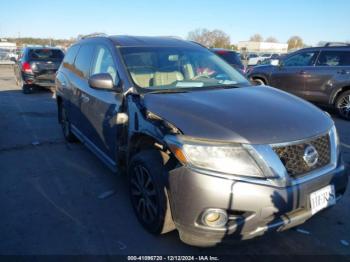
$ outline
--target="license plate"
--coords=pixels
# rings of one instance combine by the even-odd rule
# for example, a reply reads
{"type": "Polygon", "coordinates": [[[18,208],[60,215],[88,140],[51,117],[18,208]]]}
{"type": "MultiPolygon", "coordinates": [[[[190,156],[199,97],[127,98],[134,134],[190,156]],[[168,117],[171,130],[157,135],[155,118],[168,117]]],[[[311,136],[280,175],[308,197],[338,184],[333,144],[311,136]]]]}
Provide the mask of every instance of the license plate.
{"type": "Polygon", "coordinates": [[[316,214],[318,212],[323,209],[335,204],[336,203],[336,199],[335,190],[333,185],[329,185],[321,189],[310,194],[311,209],[312,215],[316,214]]]}

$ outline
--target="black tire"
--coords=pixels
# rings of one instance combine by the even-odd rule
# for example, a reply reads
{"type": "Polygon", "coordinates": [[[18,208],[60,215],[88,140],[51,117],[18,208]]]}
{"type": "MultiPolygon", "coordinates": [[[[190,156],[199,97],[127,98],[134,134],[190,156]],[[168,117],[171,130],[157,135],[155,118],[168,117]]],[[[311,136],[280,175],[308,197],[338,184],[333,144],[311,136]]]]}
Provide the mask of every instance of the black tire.
{"type": "Polygon", "coordinates": [[[22,93],[24,94],[28,94],[32,93],[33,89],[31,85],[25,84],[21,78],[19,80],[17,77],[16,82],[17,86],[21,88],[22,89],[22,93]]]}
{"type": "Polygon", "coordinates": [[[338,96],[335,102],[335,107],[339,116],[343,118],[343,119],[350,120],[350,90],[343,92],[340,94],[338,96]]]}
{"type": "Polygon", "coordinates": [[[146,150],[138,153],[133,157],[129,165],[128,171],[129,189],[129,193],[132,205],[137,218],[147,231],[153,234],[164,234],[175,229],[175,226],[172,219],[169,201],[165,184],[166,184],[167,171],[164,166],[165,164],[165,158],[160,151],[154,150],[146,150]]]}
{"type": "Polygon", "coordinates": [[[254,83],[258,86],[262,86],[266,85],[265,81],[259,78],[254,79],[252,80],[253,82],[254,83]]]}
{"type": "Polygon", "coordinates": [[[23,94],[30,94],[34,91],[33,90],[32,86],[25,84],[22,85],[22,90],[23,94]]]}
{"type": "Polygon", "coordinates": [[[72,133],[71,129],[71,125],[68,118],[64,105],[61,102],[58,109],[60,113],[60,123],[62,128],[63,134],[64,137],[67,142],[72,143],[77,142],[77,140],[76,136],[72,133]]]}

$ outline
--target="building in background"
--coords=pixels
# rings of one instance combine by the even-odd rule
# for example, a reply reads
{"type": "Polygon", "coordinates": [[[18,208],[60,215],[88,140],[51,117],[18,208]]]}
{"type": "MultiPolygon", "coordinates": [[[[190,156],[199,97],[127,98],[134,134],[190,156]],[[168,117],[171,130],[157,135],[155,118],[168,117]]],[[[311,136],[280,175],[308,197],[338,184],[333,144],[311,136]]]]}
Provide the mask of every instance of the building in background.
{"type": "Polygon", "coordinates": [[[13,63],[14,59],[17,59],[18,55],[17,54],[17,47],[16,43],[7,42],[6,39],[1,39],[0,42],[0,64],[6,64],[13,63]]]}
{"type": "Polygon", "coordinates": [[[263,42],[244,41],[240,41],[237,46],[238,50],[239,51],[244,53],[245,52],[252,53],[250,52],[259,53],[272,53],[283,54],[288,52],[288,44],[286,43],[263,42]]]}

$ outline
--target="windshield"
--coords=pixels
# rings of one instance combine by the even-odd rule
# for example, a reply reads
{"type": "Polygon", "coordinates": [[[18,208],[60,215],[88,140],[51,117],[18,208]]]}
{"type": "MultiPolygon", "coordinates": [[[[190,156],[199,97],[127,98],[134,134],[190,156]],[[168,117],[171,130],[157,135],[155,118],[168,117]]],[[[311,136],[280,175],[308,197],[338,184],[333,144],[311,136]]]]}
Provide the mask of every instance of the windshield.
{"type": "Polygon", "coordinates": [[[195,88],[216,87],[222,87],[232,85],[248,84],[248,81],[239,73],[223,60],[211,52],[205,49],[166,47],[121,47],[120,50],[128,70],[135,84],[142,88],[154,90],[165,89],[195,88]]]}

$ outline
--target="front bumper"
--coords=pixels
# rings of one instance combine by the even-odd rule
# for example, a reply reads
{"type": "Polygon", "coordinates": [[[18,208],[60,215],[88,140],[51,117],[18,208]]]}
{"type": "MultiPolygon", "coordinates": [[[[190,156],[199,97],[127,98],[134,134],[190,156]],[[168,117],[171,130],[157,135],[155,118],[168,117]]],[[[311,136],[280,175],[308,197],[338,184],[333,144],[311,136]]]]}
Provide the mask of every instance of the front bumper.
{"type": "Polygon", "coordinates": [[[261,235],[270,230],[281,231],[303,223],[312,216],[309,197],[311,193],[332,183],[335,188],[337,200],[339,200],[345,192],[348,180],[347,170],[341,162],[336,168],[326,174],[311,179],[299,184],[279,188],[274,185],[250,183],[246,181],[238,181],[207,174],[185,167],[181,167],[170,172],[169,177],[169,194],[173,220],[179,231],[181,239],[188,244],[209,246],[235,239],[249,239],[261,235]],[[200,219],[202,213],[209,208],[217,208],[226,210],[230,218],[226,226],[222,228],[214,228],[203,225],[200,219]]]}

